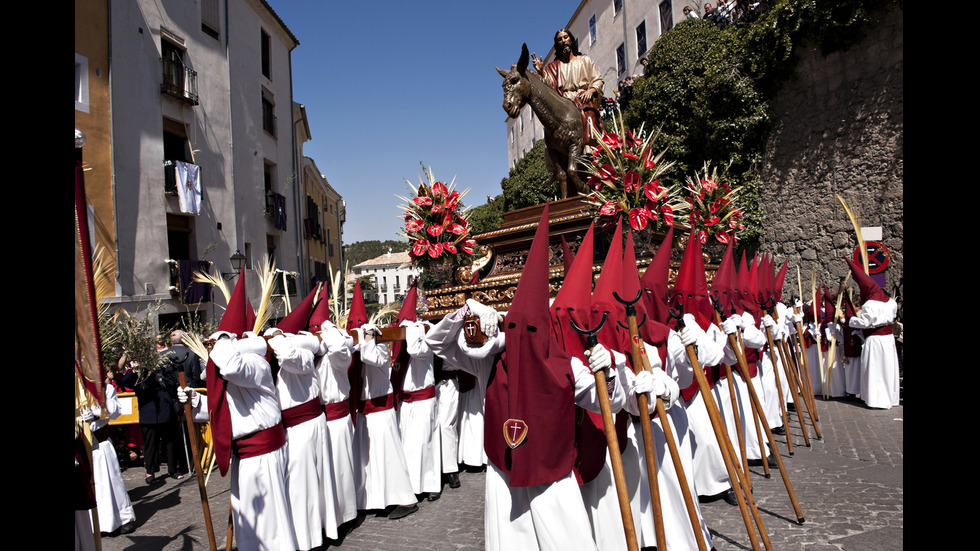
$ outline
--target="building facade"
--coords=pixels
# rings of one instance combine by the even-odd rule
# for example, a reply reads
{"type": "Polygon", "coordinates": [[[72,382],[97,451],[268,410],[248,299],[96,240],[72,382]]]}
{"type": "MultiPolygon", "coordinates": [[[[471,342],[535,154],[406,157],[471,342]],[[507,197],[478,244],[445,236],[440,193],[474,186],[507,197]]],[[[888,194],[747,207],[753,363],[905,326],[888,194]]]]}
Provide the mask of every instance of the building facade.
{"type": "MultiPolygon", "coordinates": [[[[209,319],[219,318],[222,310],[193,292],[188,276],[193,268],[221,274],[234,285],[233,255],[244,256],[247,292],[256,306],[259,289],[256,268],[268,257],[285,276],[276,293],[294,303],[312,288],[305,225],[306,186],[294,185],[305,173],[295,120],[290,56],[300,43],[264,0],[200,0],[196,2],[138,0],[131,2],[76,2],[76,127],[91,137],[82,152],[91,169],[86,175],[96,220],[98,243],[110,251],[115,270],[115,294],[106,301],[137,313],[159,303],[159,324],[174,323],[187,312],[199,312],[209,319]],[[104,53],[97,47],[100,40],[105,43],[104,53]]],[[[324,194],[342,202],[340,195],[323,180],[324,194]]],[[[215,291],[213,298],[221,305],[224,299],[215,291]]]]}
{"type": "MultiPolygon", "coordinates": [[[[376,292],[370,293],[365,291],[364,295],[365,301],[383,304],[402,300],[405,294],[414,281],[421,275],[421,270],[413,266],[407,251],[403,252],[390,252],[354,266],[352,270],[353,279],[358,279],[366,275],[373,276],[376,292]]],[[[354,283],[351,279],[351,289],[354,283]]]]}
{"type": "MultiPolygon", "coordinates": [[[[603,97],[614,98],[617,87],[629,77],[643,75],[643,69],[641,62],[655,41],[684,18],[683,6],[699,7],[701,2],[684,2],[677,0],[582,0],[566,25],[578,42],[579,51],[593,59],[603,78],[603,97]]],[[[537,141],[544,139],[544,128],[529,106],[525,106],[516,119],[507,118],[508,165],[512,170],[537,141]]],[[[545,65],[555,59],[554,48],[545,56],[545,65]]]]}

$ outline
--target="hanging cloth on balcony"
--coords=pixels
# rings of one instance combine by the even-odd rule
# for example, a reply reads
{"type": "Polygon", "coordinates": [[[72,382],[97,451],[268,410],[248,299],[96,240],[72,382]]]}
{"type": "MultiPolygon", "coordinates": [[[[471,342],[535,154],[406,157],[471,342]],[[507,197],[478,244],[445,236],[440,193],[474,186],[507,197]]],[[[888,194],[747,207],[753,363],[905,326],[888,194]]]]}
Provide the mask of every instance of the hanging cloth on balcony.
{"type": "Polygon", "coordinates": [[[200,214],[201,196],[200,167],[196,165],[180,161],[176,161],[175,166],[177,190],[180,210],[184,213],[196,214],[200,214]]]}
{"type": "Polygon", "coordinates": [[[181,302],[186,305],[210,302],[210,285],[206,283],[198,282],[193,281],[193,273],[196,271],[207,273],[210,269],[210,262],[201,260],[177,260],[177,269],[178,273],[177,284],[181,302]]]}
{"type": "Polygon", "coordinates": [[[287,229],[286,222],[286,205],[285,196],[277,193],[273,193],[274,223],[275,228],[285,231],[287,229]]]}

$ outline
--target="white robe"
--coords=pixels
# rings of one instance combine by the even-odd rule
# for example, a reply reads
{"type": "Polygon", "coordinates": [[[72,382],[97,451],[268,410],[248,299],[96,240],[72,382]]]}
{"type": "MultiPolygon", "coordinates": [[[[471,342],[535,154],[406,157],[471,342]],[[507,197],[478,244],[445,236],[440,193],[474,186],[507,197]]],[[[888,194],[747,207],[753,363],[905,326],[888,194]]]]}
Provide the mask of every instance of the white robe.
{"type": "MultiPolygon", "coordinates": [[[[414,494],[441,492],[441,478],[442,474],[437,419],[437,401],[435,397],[428,399],[401,403],[398,412],[399,425],[405,457],[414,494]]],[[[425,341],[425,329],[421,323],[402,322],[406,329],[406,350],[410,358],[403,384],[404,393],[435,387],[434,367],[434,356],[425,341]]]]}
{"type": "MultiPolygon", "coordinates": [[[[890,333],[886,335],[873,335],[866,337],[862,350],[860,361],[860,383],[861,397],[869,407],[887,409],[899,405],[900,391],[899,368],[897,350],[894,335],[890,333]]],[[[863,303],[860,316],[850,318],[849,323],[851,328],[870,329],[893,325],[897,314],[897,305],[893,298],[885,302],[871,300],[863,303]]]]}
{"type": "MultiPolygon", "coordinates": [[[[659,417],[651,420],[651,431],[656,459],[657,481],[667,549],[696,549],[697,545],[680,484],[663,430],[662,421],[659,417]]],[[[627,431],[628,445],[622,456],[631,505],[639,546],[643,548],[657,545],[645,450],[640,422],[634,420],[627,431]]],[[[680,458],[689,491],[694,503],[702,533],[710,549],[711,540],[698,503],[694,479],[693,453],[686,412],[682,400],[667,409],[667,415],[680,458]]],[[[667,359],[664,371],[675,380],[680,388],[685,388],[693,382],[694,374],[685,350],[676,332],[672,331],[668,339],[667,359]]],[[[619,514],[618,502],[607,508],[607,518],[598,524],[593,523],[599,549],[626,549],[625,538],[619,522],[612,526],[615,531],[603,526],[613,524],[610,513],[619,514]]],[[[632,414],[638,414],[636,397],[631,395],[625,408],[632,414]]],[[[647,344],[647,357],[658,354],[656,348],[647,344]]],[[[617,497],[614,487],[606,496],[606,502],[617,497]]],[[[655,403],[648,399],[650,414],[655,413],[655,403]]],[[[627,372],[626,380],[632,379],[632,374],[627,372]]],[[[613,484],[610,477],[604,484],[613,484]]],[[[720,347],[715,350],[720,355],[720,347]]]]}
{"type": "MultiPolygon", "coordinates": [[[[230,466],[232,512],[236,542],[240,550],[273,550],[294,551],[298,548],[292,526],[292,516],[286,485],[287,447],[282,445],[278,450],[255,457],[241,459],[233,453],[230,466]]],[[[254,337],[236,340],[220,339],[209,355],[228,384],[226,388],[233,440],[281,424],[281,412],[270,365],[265,359],[266,340],[254,337]]]]}
{"type": "MultiPolygon", "coordinates": [[[[398,425],[395,408],[365,414],[358,411],[354,438],[355,454],[361,459],[354,467],[359,470],[358,483],[358,509],[374,510],[383,509],[391,505],[411,506],[417,502],[412,486],[398,425]]],[[[393,390],[390,379],[389,349],[387,344],[380,344],[374,339],[369,340],[359,339],[364,386],[363,401],[392,394],[393,390]]]]}
{"type": "Polygon", "coordinates": [[[439,439],[442,473],[455,473],[459,471],[458,455],[459,449],[459,409],[460,397],[458,381],[455,377],[436,382],[437,410],[437,420],[439,431],[439,439]]]}
{"type": "MultiPolygon", "coordinates": [[[[712,496],[724,492],[732,487],[719,443],[710,419],[705,402],[705,398],[699,390],[691,399],[684,404],[688,416],[689,430],[693,452],[693,474],[694,484],[699,496],[712,496]]],[[[732,351],[720,343],[727,343],[727,337],[713,324],[705,335],[706,340],[701,340],[697,343],[699,366],[707,365],[734,364],[737,360],[732,351]],[[708,344],[714,343],[714,347],[708,344]]],[[[719,408],[718,400],[714,399],[716,391],[712,390],[712,399],[719,408]]]]}
{"type": "MultiPolygon", "coordinates": [[[[355,469],[356,459],[353,443],[354,429],[352,417],[348,415],[341,418],[327,421],[324,448],[323,476],[325,493],[324,530],[328,539],[339,539],[338,526],[357,518],[357,493],[359,469],[355,469]]],[[[351,364],[353,340],[345,333],[329,322],[324,322],[321,327],[321,345],[316,355],[315,364],[322,404],[349,403],[350,385],[347,372],[351,364]]]]}
{"type": "MultiPolygon", "coordinates": [[[[135,514],[123,480],[116,452],[110,440],[93,442],[92,463],[100,532],[112,532],[124,525],[135,520],[135,514]]],[[[105,400],[108,417],[93,421],[89,424],[93,434],[107,425],[109,421],[118,418],[122,412],[115,388],[111,385],[106,385],[105,400]]]]}
{"type": "MultiPolygon", "coordinates": [[[[489,551],[534,550],[587,550],[596,549],[582,495],[573,473],[552,483],[526,487],[510,487],[507,474],[490,463],[486,471],[485,548],[489,551]]],[[[434,352],[453,364],[485,381],[495,365],[495,355],[505,349],[505,334],[501,332],[479,348],[470,348],[461,341],[462,316],[457,312],[443,319],[429,333],[427,339],[434,352]]],[[[573,357],[574,394],[577,405],[595,412],[600,411],[594,376],[582,362],[573,357]]],[[[615,384],[610,401],[613,412],[620,410],[625,403],[625,394],[620,384],[615,384]]]]}
{"type": "Polygon", "coordinates": [[[270,341],[280,366],[278,374],[277,389],[281,408],[285,410],[313,401],[321,411],[319,416],[286,429],[288,462],[286,482],[292,513],[293,528],[299,548],[305,550],[320,546],[323,542],[322,535],[326,511],[326,495],[333,490],[324,486],[324,474],[326,427],[326,419],[320,407],[319,381],[315,372],[314,353],[320,349],[319,339],[311,335],[286,335],[282,340],[275,338],[270,341]]]}

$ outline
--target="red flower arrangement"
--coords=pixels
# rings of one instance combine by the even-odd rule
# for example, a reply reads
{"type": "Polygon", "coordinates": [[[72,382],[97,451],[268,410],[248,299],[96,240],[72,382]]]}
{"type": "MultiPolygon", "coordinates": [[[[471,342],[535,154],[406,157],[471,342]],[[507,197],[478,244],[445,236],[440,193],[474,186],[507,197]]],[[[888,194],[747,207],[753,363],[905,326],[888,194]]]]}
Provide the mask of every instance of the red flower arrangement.
{"type": "Polygon", "coordinates": [[[398,197],[406,203],[400,207],[404,209],[405,230],[400,234],[409,239],[409,254],[412,264],[423,269],[430,268],[436,265],[466,265],[473,261],[472,257],[478,250],[477,242],[470,237],[470,230],[467,215],[470,207],[462,207],[461,201],[469,190],[465,190],[461,193],[454,190],[453,182],[448,185],[434,179],[431,168],[422,167],[427,181],[421,181],[417,187],[406,180],[413,193],[412,199],[398,197]]]}
{"type": "Polygon", "coordinates": [[[623,125],[620,113],[618,120],[614,117],[614,131],[600,136],[596,131],[599,144],[591,159],[584,162],[591,176],[587,183],[590,190],[586,197],[597,207],[597,220],[603,225],[611,223],[623,212],[634,231],[641,231],[647,228],[664,230],[673,225],[674,219],[685,204],[678,199],[679,191],[672,186],[660,182],[659,177],[672,166],[674,162],[661,162],[665,152],[655,153],[654,146],[656,135],[647,135],[642,128],[635,134],[623,125]]]}
{"type": "Polygon", "coordinates": [[[696,173],[693,178],[687,177],[684,199],[688,207],[687,222],[690,227],[696,229],[696,234],[703,245],[711,238],[726,244],[731,240],[737,241],[738,234],[746,228],[741,221],[744,212],[735,203],[739,188],[733,188],[728,182],[722,182],[718,175],[717,166],[712,170],[706,162],[701,176],[696,173]]]}

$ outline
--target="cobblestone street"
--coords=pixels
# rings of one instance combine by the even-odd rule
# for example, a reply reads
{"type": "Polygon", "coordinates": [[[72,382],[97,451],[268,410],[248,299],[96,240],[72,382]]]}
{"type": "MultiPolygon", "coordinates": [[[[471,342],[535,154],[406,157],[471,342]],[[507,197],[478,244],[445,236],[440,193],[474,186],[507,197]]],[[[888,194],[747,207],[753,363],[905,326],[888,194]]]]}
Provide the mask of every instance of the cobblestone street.
{"type": "MultiPolygon", "coordinates": [[[[756,503],[773,549],[817,551],[867,551],[902,549],[904,513],[903,476],[904,444],[903,405],[889,410],[870,410],[855,402],[817,401],[822,440],[817,440],[808,421],[811,448],[806,447],[796,415],[790,416],[795,455],[787,454],[784,436],[777,436],[777,443],[806,522],[799,525],[780,472],[773,470],[769,479],[764,478],[762,467],[750,467],[756,503]]],[[[389,520],[379,511],[367,512],[351,523],[344,537],[323,548],[365,551],[390,550],[474,551],[483,549],[484,472],[462,472],[462,487],[454,490],[445,485],[441,500],[419,502],[419,512],[398,520],[389,520]]],[[[192,475],[179,482],[168,478],[163,484],[145,486],[141,467],[130,468],[123,473],[136,512],[138,528],[133,534],[102,538],[105,551],[196,550],[209,549],[196,480],[192,475]]],[[[752,549],[740,512],[723,501],[701,504],[717,551],[752,549]]],[[[218,549],[225,549],[229,501],[229,481],[214,473],[207,487],[218,549]]]]}

